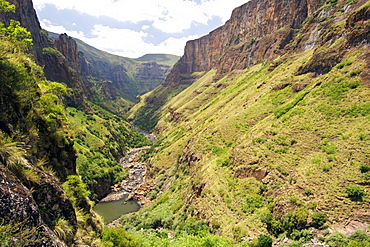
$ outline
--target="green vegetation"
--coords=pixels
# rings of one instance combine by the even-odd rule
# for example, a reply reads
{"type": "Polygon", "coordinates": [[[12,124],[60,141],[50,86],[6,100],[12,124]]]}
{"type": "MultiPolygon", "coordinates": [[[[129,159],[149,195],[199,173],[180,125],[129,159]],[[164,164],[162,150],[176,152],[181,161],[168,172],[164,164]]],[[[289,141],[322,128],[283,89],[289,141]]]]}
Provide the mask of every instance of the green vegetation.
{"type": "Polygon", "coordinates": [[[22,223],[18,223],[4,224],[4,220],[0,217],[0,246],[3,247],[9,247],[18,246],[22,247],[27,246],[41,244],[42,242],[42,238],[38,239],[32,239],[36,237],[40,237],[42,236],[37,236],[37,230],[36,228],[32,228],[30,229],[26,227],[22,223]]]}
{"type": "Polygon", "coordinates": [[[365,190],[360,187],[356,185],[351,185],[347,187],[346,186],[347,195],[353,200],[362,200],[363,196],[365,196],[365,190]]]}
{"type": "Polygon", "coordinates": [[[141,62],[155,62],[159,64],[162,64],[171,66],[175,64],[179,59],[180,57],[175,55],[165,54],[147,54],[143,56],[136,59],[134,60],[141,62]]]}
{"type": "Polygon", "coordinates": [[[314,212],[311,217],[312,223],[313,226],[317,228],[324,226],[324,225],[326,222],[326,217],[324,213],[320,212],[314,212]]]}
{"type": "Polygon", "coordinates": [[[107,111],[98,106],[91,103],[95,114],[89,114],[78,110],[74,108],[68,108],[69,121],[72,129],[74,129],[76,138],[74,147],[77,151],[77,170],[84,183],[86,183],[92,193],[89,197],[94,200],[102,196],[100,191],[99,184],[104,183],[110,186],[120,181],[129,174],[124,170],[118,162],[119,158],[124,156],[127,150],[131,148],[150,145],[151,143],[143,134],[131,128],[127,122],[118,116],[107,111]]]}
{"type": "MultiPolygon", "coordinates": [[[[160,87],[151,94],[158,97],[152,101],[144,94],[130,114],[130,119],[149,130],[155,127],[158,131],[159,141],[141,157],[147,164],[147,182],[153,184],[153,189],[144,193],[152,202],[138,212],[123,216],[119,221],[120,227],[102,229],[101,220],[91,214],[92,201],[103,196],[102,188],[108,188],[128,175],[117,162],[128,149],[151,144],[141,133],[132,130],[127,122],[115,113],[126,111],[128,102],[121,99],[111,102],[98,95],[92,100],[90,113],[70,107],[66,110],[63,105],[63,99],[69,90],[64,84],[45,81],[41,69],[23,52],[30,43],[27,32],[14,22],[10,27],[1,27],[0,82],[4,84],[0,93],[0,103],[7,102],[0,115],[0,160],[10,170],[30,189],[41,183],[38,171],[54,172],[63,184],[63,188],[75,209],[78,229],[76,235],[67,219],[60,217],[52,221],[54,233],[65,242],[73,241],[83,244],[110,246],[243,246],[270,247],[275,239],[288,237],[291,241],[287,246],[301,246],[312,239],[311,227],[323,234],[333,218],[340,225],[354,212],[360,213],[369,209],[368,179],[370,171],[366,154],[370,153],[370,118],[369,88],[364,85],[360,75],[366,68],[363,59],[365,48],[348,49],[341,62],[325,74],[295,74],[319,49],[297,54],[284,54],[275,61],[279,65],[272,68],[271,63],[263,62],[229,75],[219,75],[217,70],[182,76],[192,79],[202,76],[190,85],[182,85],[176,89],[160,87]],[[51,153],[55,146],[70,150],[51,153]],[[77,158],[77,175],[73,164],[75,154],[77,158]],[[20,109],[11,115],[6,109],[20,109]]],[[[369,235],[360,231],[348,236],[336,232],[321,239],[331,246],[368,246],[369,235]]],[[[19,227],[15,224],[0,224],[0,239],[5,246],[13,244],[11,236],[17,237],[19,227]]],[[[102,90],[96,78],[89,78],[96,91],[102,90]]],[[[336,33],[331,33],[337,26],[327,28],[327,37],[336,37],[336,33]]],[[[344,45],[344,39],[339,39],[330,46],[344,45]]],[[[336,7],[339,1],[327,1],[327,6],[336,7]]],[[[51,49],[44,49],[43,53],[56,53],[51,49]]],[[[135,68],[133,60],[125,60],[131,66],[135,68]]],[[[92,52],[87,56],[96,57],[100,54],[92,52]]],[[[163,61],[168,58],[159,56],[163,61]]]]}
{"type": "MultiPolygon", "coordinates": [[[[122,226],[130,232],[143,228],[143,234],[153,237],[154,232],[161,238],[169,233],[176,239],[183,234],[197,234],[185,231],[188,226],[209,228],[209,233],[225,236],[240,244],[247,244],[243,239],[254,238],[251,244],[257,244],[258,234],[266,234],[278,239],[286,236],[293,241],[288,246],[301,246],[314,237],[310,227],[322,233],[329,227],[332,219],[342,224],[345,216],[356,210],[369,209],[368,181],[368,159],[365,154],[370,152],[369,89],[360,75],[365,68],[363,57],[366,51],[353,49],[344,54],[342,59],[324,74],[317,73],[297,74],[298,69],[313,58],[318,49],[302,53],[283,55],[271,63],[264,62],[234,73],[220,75],[214,70],[209,71],[192,84],[183,88],[181,92],[169,91],[175,87],[161,88],[141,97],[140,102],[130,111],[130,117],[142,127],[159,130],[157,145],[144,156],[149,165],[152,179],[156,188],[146,195],[154,201],[149,207],[121,219],[122,226]],[[172,93],[171,98],[163,98],[172,93]]],[[[329,16],[322,28],[326,35],[333,34],[339,24],[333,24],[329,16]]],[[[328,1],[327,6],[340,8],[343,3],[336,1],[328,1]]],[[[340,39],[331,46],[339,48],[347,42],[340,39]]],[[[310,25],[317,20],[309,20],[310,25]]]]}
{"type": "Polygon", "coordinates": [[[102,242],[103,246],[106,247],[138,247],[143,246],[140,242],[136,241],[130,236],[128,235],[124,229],[120,228],[107,228],[103,231],[102,242]]]}

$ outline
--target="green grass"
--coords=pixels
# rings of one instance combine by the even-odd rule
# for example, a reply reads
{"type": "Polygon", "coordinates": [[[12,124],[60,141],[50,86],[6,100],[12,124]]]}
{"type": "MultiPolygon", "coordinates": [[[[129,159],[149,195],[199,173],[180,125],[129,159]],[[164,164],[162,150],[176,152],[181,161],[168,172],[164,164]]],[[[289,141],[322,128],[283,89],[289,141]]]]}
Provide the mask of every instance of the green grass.
{"type": "Polygon", "coordinates": [[[112,185],[120,181],[127,175],[127,171],[122,169],[121,165],[118,164],[119,158],[124,156],[126,151],[130,148],[143,146],[152,144],[142,134],[132,129],[126,121],[119,117],[114,115],[98,106],[92,105],[94,110],[94,114],[88,114],[73,108],[68,108],[69,118],[71,128],[74,129],[76,138],[74,147],[77,151],[77,169],[83,180],[89,187],[92,192],[90,198],[95,200],[103,195],[96,192],[101,190],[95,185],[102,182],[112,185]]]}
{"type": "MultiPolygon", "coordinates": [[[[343,60],[327,74],[321,75],[308,74],[296,76],[296,72],[300,66],[311,59],[314,50],[305,53],[289,55],[273,71],[269,71],[270,65],[261,63],[246,69],[235,75],[226,75],[215,82],[213,78],[218,73],[214,69],[206,73],[199,79],[154,111],[156,118],[156,128],[159,132],[159,143],[147,159],[153,172],[152,180],[162,185],[158,189],[153,204],[141,212],[122,218],[122,224],[129,228],[138,228],[142,223],[148,228],[159,228],[178,235],[193,218],[206,221],[210,231],[237,241],[255,237],[262,233],[279,234],[283,232],[289,235],[296,229],[308,228],[313,214],[316,226],[322,227],[323,216],[317,214],[317,209],[327,218],[343,223],[357,210],[369,209],[370,196],[360,192],[370,188],[364,181],[365,168],[360,164],[368,164],[366,154],[370,152],[369,89],[362,84],[359,73],[365,65],[359,57],[363,51],[350,51],[343,60]],[[347,188],[356,184],[361,186],[354,191],[361,194],[361,201],[349,196],[347,188]],[[299,92],[292,90],[298,83],[306,86],[299,92]]],[[[336,45],[342,44],[343,40],[339,40],[336,45]]],[[[140,106],[144,106],[144,96],[140,106]]]]}
{"type": "MultiPolygon", "coordinates": [[[[262,231],[266,227],[260,218],[278,205],[295,205],[312,214],[316,207],[308,206],[314,203],[319,205],[328,217],[342,217],[338,212],[344,212],[365,206],[346,198],[346,204],[337,199],[347,196],[345,188],[351,180],[362,181],[359,167],[351,165],[351,160],[364,163],[365,157],[361,155],[369,151],[368,141],[369,125],[367,110],[368,89],[359,85],[357,76],[352,77],[350,72],[344,74],[342,70],[346,68],[350,70],[362,66],[356,60],[334,69],[328,74],[316,78],[287,76],[287,71],[293,71],[306,56],[292,57],[292,63],[286,62],[270,73],[266,73],[268,66],[258,65],[247,69],[233,79],[223,78],[215,84],[211,79],[215,71],[211,71],[168,102],[163,108],[182,115],[182,121],[178,122],[171,121],[170,114],[164,110],[156,128],[163,130],[159,137],[163,142],[149,160],[150,163],[165,170],[168,177],[175,176],[174,180],[167,179],[164,184],[170,183],[165,199],[158,198],[153,206],[142,213],[146,218],[157,217],[166,222],[170,217],[173,225],[167,228],[174,231],[194,213],[201,213],[209,223],[216,220],[223,223],[217,228],[217,233],[236,239],[248,237],[251,232],[262,231]],[[269,90],[273,84],[285,78],[293,82],[307,83],[308,85],[303,91],[296,93],[289,87],[275,91],[269,90]],[[183,166],[176,162],[176,156],[196,154],[200,161],[187,166],[185,174],[174,168],[183,166]],[[249,175],[259,167],[266,167],[270,173],[264,183],[249,175]],[[330,114],[333,108],[342,109],[342,114],[330,114]],[[286,191],[269,199],[268,195],[281,190],[286,191]],[[201,184],[205,187],[197,194],[197,189],[201,184]],[[232,228],[238,224],[243,225],[242,229],[232,228]],[[306,191],[300,192],[299,187],[311,189],[306,191]],[[284,195],[289,195],[297,199],[293,201],[284,195]],[[314,190],[315,202],[310,200],[314,190]],[[221,90],[216,84],[224,84],[221,90]],[[264,81],[264,86],[256,89],[264,81]],[[350,150],[359,150],[353,154],[350,150]],[[234,174],[241,174],[240,179],[234,174]]],[[[369,198],[367,194],[363,200],[368,202],[369,198]]]]}

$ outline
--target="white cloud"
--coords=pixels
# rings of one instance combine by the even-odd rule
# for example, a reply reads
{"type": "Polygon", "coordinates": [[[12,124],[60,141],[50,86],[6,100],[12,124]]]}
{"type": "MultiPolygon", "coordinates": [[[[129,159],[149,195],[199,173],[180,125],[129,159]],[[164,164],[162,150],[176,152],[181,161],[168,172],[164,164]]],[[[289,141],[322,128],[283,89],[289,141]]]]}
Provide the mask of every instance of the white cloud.
{"type": "Polygon", "coordinates": [[[40,23],[43,28],[49,31],[60,33],[67,33],[69,36],[77,38],[99,49],[110,52],[110,53],[126,57],[136,58],[149,53],[161,53],[172,54],[181,56],[186,43],[189,40],[199,38],[195,35],[184,37],[178,39],[174,38],[169,38],[157,45],[145,42],[143,39],[150,35],[142,31],[137,31],[126,29],[111,28],[103,25],[94,25],[94,28],[91,33],[97,37],[92,38],[88,38],[81,32],[67,30],[62,26],[53,25],[50,21],[43,19],[40,23]]]}
{"type": "Polygon", "coordinates": [[[94,0],[33,0],[35,8],[39,10],[45,7],[45,3],[54,5],[59,9],[70,9],[74,10],[97,17],[104,16],[108,16],[123,22],[129,21],[135,23],[142,21],[152,21],[154,27],[168,33],[181,33],[182,31],[190,28],[193,22],[205,24],[213,17],[219,17],[224,21],[229,19],[232,9],[246,2],[248,0],[202,0],[200,4],[192,1],[180,0],[94,0]]]}
{"type": "MultiPolygon", "coordinates": [[[[168,38],[157,45],[152,44],[144,41],[153,36],[151,26],[169,34],[173,34],[177,33],[177,37],[185,30],[190,34],[192,25],[205,24],[214,17],[220,17],[224,23],[230,18],[231,13],[234,8],[248,1],[249,0],[201,0],[199,4],[192,0],[62,0],[33,0],[36,10],[42,10],[46,4],[52,4],[58,9],[75,10],[82,13],[97,17],[107,16],[123,22],[137,23],[141,21],[146,21],[153,24],[150,25],[144,25],[135,30],[113,28],[95,23],[93,30],[84,32],[73,30],[79,26],[72,23],[71,30],[67,30],[64,26],[44,19],[41,22],[41,26],[46,30],[58,33],[66,33],[71,36],[80,39],[89,44],[99,49],[115,54],[127,57],[138,57],[148,53],[165,53],[169,54],[182,55],[186,41],[193,39],[200,38],[196,35],[192,35],[180,38],[168,38]],[[91,34],[96,37],[89,38],[91,34]]],[[[155,38],[160,41],[160,36],[155,38]]]]}
{"type": "Polygon", "coordinates": [[[52,32],[59,34],[66,33],[70,36],[73,37],[80,39],[86,38],[85,37],[84,33],[80,31],[68,30],[63,26],[59,25],[54,25],[51,21],[44,19],[40,21],[40,23],[41,27],[46,30],[52,32]]]}

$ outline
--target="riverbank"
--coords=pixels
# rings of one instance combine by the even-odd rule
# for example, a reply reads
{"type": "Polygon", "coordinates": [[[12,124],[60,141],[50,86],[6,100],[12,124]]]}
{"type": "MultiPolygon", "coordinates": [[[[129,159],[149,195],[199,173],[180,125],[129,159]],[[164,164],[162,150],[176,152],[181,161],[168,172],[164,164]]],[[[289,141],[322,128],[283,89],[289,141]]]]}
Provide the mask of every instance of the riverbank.
{"type": "Polygon", "coordinates": [[[99,202],[108,202],[121,200],[126,198],[128,200],[133,198],[133,193],[143,184],[145,180],[146,170],[146,164],[143,162],[139,162],[139,154],[144,151],[150,148],[150,146],[144,146],[146,147],[135,148],[130,150],[119,162],[123,168],[128,168],[129,176],[125,179],[111,187],[111,191],[108,195],[104,198],[99,202]]]}

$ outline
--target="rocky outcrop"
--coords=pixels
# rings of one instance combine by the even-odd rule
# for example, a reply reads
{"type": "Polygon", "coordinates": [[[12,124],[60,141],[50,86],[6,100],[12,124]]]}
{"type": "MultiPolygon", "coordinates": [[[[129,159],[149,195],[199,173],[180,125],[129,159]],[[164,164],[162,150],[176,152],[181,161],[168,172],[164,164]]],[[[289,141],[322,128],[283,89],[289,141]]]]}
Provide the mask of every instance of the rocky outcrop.
{"type": "Polygon", "coordinates": [[[55,50],[54,42],[49,37],[46,31],[42,30],[37,17],[35,10],[34,11],[32,0],[8,0],[11,4],[15,5],[16,11],[13,13],[8,12],[0,13],[0,20],[7,25],[11,19],[19,21],[21,25],[31,32],[33,41],[33,45],[30,50],[34,57],[38,65],[43,66],[46,78],[51,81],[63,82],[71,88],[75,89],[68,99],[68,103],[73,106],[82,109],[90,109],[85,99],[85,95],[82,86],[81,78],[77,72],[69,67],[68,61],[65,56],[55,50]]]}
{"type": "Polygon", "coordinates": [[[290,41],[293,38],[307,16],[317,10],[319,6],[319,0],[307,0],[285,1],[272,0],[262,1],[253,0],[234,10],[230,19],[225,25],[213,31],[208,35],[196,40],[189,41],[186,45],[184,55],[174,67],[172,71],[166,80],[165,85],[178,84],[182,84],[182,75],[190,74],[195,72],[208,71],[212,69],[217,69],[219,74],[223,74],[231,71],[235,69],[244,69],[249,66],[261,61],[270,61],[276,58],[290,41]]]}
{"type": "Polygon", "coordinates": [[[167,65],[159,64],[155,62],[143,62],[145,63],[140,63],[138,64],[136,69],[135,80],[138,87],[138,93],[141,94],[145,93],[152,90],[162,83],[171,70],[172,66],[167,65]]]}
{"type": "Polygon", "coordinates": [[[79,54],[78,47],[76,41],[71,37],[64,33],[65,34],[61,34],[57,40],[55,40],[55,46],[67,59],[69,67],[70,67],[76,71],[77,73],[81,73],[81,68],[79,54]]]}
{"type": "MultiPolygon", "coordinates": [[[[12,241],[17,241],[13,244],[20,246],[67,246],[59,240],[55,234],[42,218],[39,207],[29,191],[22,183],[19,179],[14,176],[3,164],[0,164],[0,195],[1,193],[0,202],[0,218],[5,222],[1,222],[11,226],[8,233],[4,232],[1,234],[12,236],[12,241]]],[[[51,203],[48,207],[54,207],[51,203]]],[[[49,201],[48,198],[45,198],[45,201],[49,201]]],[[[58,200],[58,198],[54,198],[54,200],[58,200]]]]}
{"type": "Polygon", "coordinates": [[[117,93],[115,88],[112,82],[108,80],[103,80],[102,83],[102,92],[105,98],[111,100],[115,100],[117,97],[118,93],[117,93]]]}

